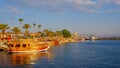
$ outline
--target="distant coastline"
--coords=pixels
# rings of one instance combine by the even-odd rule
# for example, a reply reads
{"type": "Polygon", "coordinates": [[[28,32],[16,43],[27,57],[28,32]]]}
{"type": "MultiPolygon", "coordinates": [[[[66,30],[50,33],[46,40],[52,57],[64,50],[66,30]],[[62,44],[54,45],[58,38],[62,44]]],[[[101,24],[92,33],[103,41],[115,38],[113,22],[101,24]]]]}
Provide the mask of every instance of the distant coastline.
{"type": "Polygon", "coordinates": [[[110,38],[106,37],[103,37],[105,38],[99,38],[96,40],[120,40],[120,36],[119,38],[114,37],[116,38],[112,37],[110,38]]]}

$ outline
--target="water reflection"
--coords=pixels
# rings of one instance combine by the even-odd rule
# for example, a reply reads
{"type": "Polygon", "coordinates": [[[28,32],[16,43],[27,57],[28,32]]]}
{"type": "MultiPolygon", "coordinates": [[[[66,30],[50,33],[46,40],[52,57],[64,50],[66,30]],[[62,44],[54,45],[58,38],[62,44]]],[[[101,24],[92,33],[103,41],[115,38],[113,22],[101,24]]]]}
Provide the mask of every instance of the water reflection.
{"type": "Polygon", "coordinates": [[[12,65],[16,65],[29,64],[36,64],[38,62],[36,61],[43,58],[47,58],[50,59],[50,53],[48,52],[44,53],[43,51],[42,53],[40,52],[38,53],[25,53],[11,54],[10,58],[11,64],[12,65]]]}
{"type": "Polygon", "coordinates": [[[38,64],[37,63],[38,60],[47,59],[49,60],[52,59],[52,54],[49,52],[44,52],[30,53],[20,53],[8,54],[4,52],[1,52],[0,54],[3,56],[0,56],[0,67],[11,67],[20,65],[24,65],[29,64],[27,65],[31,64],[29,65],[33,64],[32,65],[38,64]]]}

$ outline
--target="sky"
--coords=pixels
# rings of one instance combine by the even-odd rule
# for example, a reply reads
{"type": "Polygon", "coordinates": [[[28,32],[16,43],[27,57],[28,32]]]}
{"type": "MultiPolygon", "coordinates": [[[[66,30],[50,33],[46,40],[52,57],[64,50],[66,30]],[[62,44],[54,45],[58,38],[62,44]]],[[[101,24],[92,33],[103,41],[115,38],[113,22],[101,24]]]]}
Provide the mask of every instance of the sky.
{"type": "MultiPolygon", "coordinates": [[[[50,29],[54,31],[59,30],[66,29],[70,31],[71,33],[76,32],[77,32],[80,34],[94,34],[97,36],[103,36],[116,37],[120,37],[120,0],[0,0],[0,23],[10,24],[8,25],[11,26],[20,26],[20,24],[18,20],[19,18],[23,18],[24,19],[23,24],[29,24],[32,26],[33,23],[35,23],[38,25],[42,25],[41,30],[48,29],[50,29]]],[[[33,31],[32,29],[29,30],[33,31]]],[[[37,29],[36,30],[37,32],[37,29]]]]}

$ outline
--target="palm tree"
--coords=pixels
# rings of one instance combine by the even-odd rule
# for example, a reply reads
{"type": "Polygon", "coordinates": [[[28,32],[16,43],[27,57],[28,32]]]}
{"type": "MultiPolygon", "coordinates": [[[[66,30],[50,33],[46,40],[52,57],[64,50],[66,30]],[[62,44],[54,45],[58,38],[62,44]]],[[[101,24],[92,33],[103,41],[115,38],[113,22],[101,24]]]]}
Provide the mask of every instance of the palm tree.
{"type": "Polygon", "coordinates": [[[9,28],[8,24],[0,24],[0,31],[1,29],[4,37],[5,30],[9,29],[9,28]]]}
{"type": "Polygon", "coordinates": [[[44,31],[43,29],[43,34],[44,36],[48,36],[49,31],[47,30],[49,29],[45,29],[44,31]]]}
{"type": "Polygon", "coordinates": [[[24,24],[23,28],[26,29],[25,34],[28,35],[29,34],[29,30],[28,29],[32,27],[28,24],[24,24]]]}
{"type": "Polygon", "coordinates": [[[39,25],[38,24],[39,31],[38,32],[41,37],[41,33],[40,28],[43,26],[39,25]]]}
{"type": "Polygon", "coordinates": [[[40,29],[42,26],[43,25],[38,25],[39,31],[40,29]]]}
{"type": "Polygon", "coordinates": [[[35,28],[36,27],[36,23],[33,23],[33,27],[35,28]]]}
{"type": "Polygon", "coordinates": [[[18,19],[18,20],[20,23],[20,27],[22,30],[22,22],[25,21],[21,18],[18,19]]]}
{"type": "Polygon", "coordinates": [[[35,32],[36,23],[33,23],[34,31],[35,32]]]}
{"type": "Polygon", "coordinates": [[[11,30],[16,34],[17,34],[22,31],[17,27],[13,27],[11,30]]]}

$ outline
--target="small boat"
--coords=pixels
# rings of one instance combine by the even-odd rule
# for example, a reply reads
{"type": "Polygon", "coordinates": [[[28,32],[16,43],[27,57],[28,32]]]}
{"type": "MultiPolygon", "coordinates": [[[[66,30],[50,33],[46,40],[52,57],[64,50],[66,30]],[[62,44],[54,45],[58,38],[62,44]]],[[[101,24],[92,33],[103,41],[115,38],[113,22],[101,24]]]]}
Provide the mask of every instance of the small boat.
{"type": "Polygon", "coordinates": [[[58,40],[54,40],[54,45],[58,45],[59,43],[59,41],[58,40]]]}
{"type": "Polygon", "coordinates": [[[8,42],[8,53],[21,52],[37,52],[41,51],[41,52],[45,51],[50,48],[49,44],[45,43],[47,42],[41,42],[36,40],[38,39],[20,39],[16,40],[8,42]]]}

